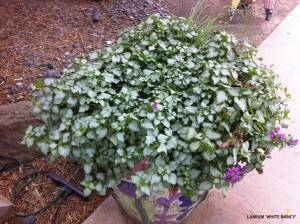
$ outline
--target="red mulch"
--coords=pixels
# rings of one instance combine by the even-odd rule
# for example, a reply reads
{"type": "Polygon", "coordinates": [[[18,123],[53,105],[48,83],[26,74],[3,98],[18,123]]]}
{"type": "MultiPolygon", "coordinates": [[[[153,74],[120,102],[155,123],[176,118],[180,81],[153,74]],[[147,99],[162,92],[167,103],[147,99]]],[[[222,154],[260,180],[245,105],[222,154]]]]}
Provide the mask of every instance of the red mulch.
{"type": "Polygon", "coordinates": [[[160,4],[149,0],[62,0],[0,0],[0,93],[0,104],[7,104],[23,100],[28,100],[32,91],[30,86],[39,78],[43,79],[48,76],[47,70],[54,70],[60,73],[64,66],[70,63],[73,58],[79,55],[85,54],[93,50],[102,48],[106,41],[115,41],[118,37],[124,28],[140,22],[146,18],[149,14],[156,13],[167,14],[160,4]],[[94,23],[92,20],[92,12],[94,8],[100,8],[100,20],[94,23]]]}
{"type": "MultiPolygon", "coordinates": [[[[14,201],[14,211],[21,213],[31,213],[39,209],[44,206],[54,198],[62,187],[52,182],[52,181],[48,176],[48,174],[40,174],[29,186],[25,188],[25,193],[14,201]]],[[[96,192],[94,192],[85,200],[73,194],[64,201],[59,211],[56,223],[72,224],[81,223],[108,197],[106,196],[101,196],[96,192]]],[[[81,189],[80,182],[83,177],[83,171],[81,166],[77,163],[73,161],[61,159],[55,162],[44,162],[44,158],[38,158],[32,163],[37,170],[44,170],[54,172],[66,179],[77,187],[81,189]]],[[[0,173],[0,191],[4,196],[13,201],[12,196],[13,185],[23,176],[32,172],[32,168],[23,168],[19,167],[11,170],[0,173]]],[[[52,222],[58,203],[57,201],[56,203],[46,210],[36,215],[37,223],[42,224],[48,224],[52,222]]],[[[11,213],[9,218],[6,222],[6,224],[19,224],[25,218],[17,217],[11,213]]]]}

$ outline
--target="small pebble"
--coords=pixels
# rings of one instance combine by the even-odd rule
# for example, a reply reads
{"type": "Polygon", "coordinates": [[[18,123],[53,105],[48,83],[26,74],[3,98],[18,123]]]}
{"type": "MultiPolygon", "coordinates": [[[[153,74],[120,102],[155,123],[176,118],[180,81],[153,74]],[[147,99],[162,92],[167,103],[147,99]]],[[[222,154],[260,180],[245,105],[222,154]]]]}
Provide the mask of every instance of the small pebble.
{"type": "Polygon", "coordinates": [[[4,75],[0,75],[0,83],[5,81],[6,80],[6,76],[4,75]]]}
{"type": "Polygon", "coordinates": [[[45,156],[43,160],[46,164],[47,163],[50,162],[50,158],[47,156],[45,156]]]}
{"type": "Polygon", "coordinates": [[[57,76],[58,73],[59,72],[54,69],[50,69],[52,70],[48,70],[44,72],[44,76],[47,78],[53,77],[57,76]]]}
{"type": "Polygon", "coordinates": [[[18,88],[22,88],[23,87],[23,83],[19,82],[14,85],[18,86],[18,88]]]}
{"type": "Polygon", "coordinates": [[[54,69],[54,68],[53,64],[49,63],[47,63],[47,68],[50,69],[54,69]]]}
{"type": "Polygon", "coordinates": [[[76,56],[76,53],[70,53],[65,56],[68,58],[72,58],[76,56]]]}
{"type": "Polygon", "coordinates": [[[13,94],[17,94],[21,91],[20,90],[18,87],[14,86],[12,87],[11,88],[11,93],[13,94]]]}
{"type": "Polygon", "coordinates": [[[28,216],[22,220],[21,224],[32,224],[36,223],[36,219],[34,215],[29,215],[31,216],[28,216]]]}
{"type": "Polygon", "coordinates": [[[72,46],[75,48],[80,48],[82,46],[78,43],[77,43],[72,46]]]}
{"type": "Polygon", "coordinates": [[[52,76],[55,78],[61,78],[62,75],[60,73],[56,73],[52,76]]]}

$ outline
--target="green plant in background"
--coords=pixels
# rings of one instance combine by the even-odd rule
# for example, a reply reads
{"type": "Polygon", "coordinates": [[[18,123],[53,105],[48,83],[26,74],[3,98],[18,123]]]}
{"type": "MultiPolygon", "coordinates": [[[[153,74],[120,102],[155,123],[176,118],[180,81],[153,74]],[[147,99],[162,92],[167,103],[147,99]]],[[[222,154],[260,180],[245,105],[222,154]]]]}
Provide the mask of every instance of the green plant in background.
{"type": "Polygon", "coordinates": [[[289,96],[277,81],[277,77],[272,70],[255,62],[256,49],[245,43],[239,42],[235,36],[222,32],[209,32],[198,27],[190,20],[174,17],[161,18],[157,15],[153,15],[144,22],[133,28],[127,29],[116,43],[102,50],[92,52],[87,57],[78,58],[64,70],[63,78],[59,80],[45,79],[43,89],[34,93],[33,100],[34,104],[33,113],[40,114],[45,124],[38,127],[29,127],[23,142],[29,147],[35,146],[54,160],[60,156],[76,160],[84,166],[85,178],[82,182],[87,195],[94,189],[103,194],[110,188],[118,184],[121,178],[129,175],[137,187],[137,195],[150,194],[150,190],[159,191],[171,185],[178,185],[184,193],[194,199],[198,191],[211,189],[213,187],[227,189],[232,184],[242,179],[244,175],[254,169],[261,170],[265,159],[270,157],[270,152],[276,147],[281,148],[294,145],[298,142],[289,135],[281,134],[276,123],[286,129],[289,111],[286,104],[289,96]],[[132,172],[134,165],[145,158],[150,163],[146,171],[132,172]]]}

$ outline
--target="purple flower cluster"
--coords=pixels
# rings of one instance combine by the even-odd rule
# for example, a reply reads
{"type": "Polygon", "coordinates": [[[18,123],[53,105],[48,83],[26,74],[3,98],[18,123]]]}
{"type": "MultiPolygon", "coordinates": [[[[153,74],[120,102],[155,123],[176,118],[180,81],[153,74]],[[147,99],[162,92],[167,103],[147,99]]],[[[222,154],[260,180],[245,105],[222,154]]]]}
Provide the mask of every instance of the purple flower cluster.
{"type": "Polygon", "coordinates": [[[257,86],[256,82],[255,84],[254,82],[252,85],[253,88],[256,88],[257,86]]]}
{"type": "Polygon", "coordinates": [[[279,140],[283,141],[285,138],[284,134],[278,134],[277,137],[279,140]]]}
{"type": "Polygon", "coordinates": [[[284,140],[285,137],[284,134],[279,133],[280,129],[280,127],[276,127],[275,130],[275,131],[272,129],[270,130],[269,135],[271,139],[274,139],[276,137],[281,140],[284,140]]]}
{"type": "Polygon", "coordinates": [[[159,104],[154,103],[153,105],[152,103],[152,107],[155,109],[157,109],[158,105],[159,104]]]}
{"type": "Polygon", "coordinates": [[[269,133],[270,138],[273,139],[275,138],[275,133],[273,129],[271,129],[269,133]]]}
{"type": "Polygon", "coordinates": [[[228,183],[233,183],[240,180],[242,175],[246,173],[247,172],[246,167],[247,169],[246,165],[242,167],[240,166],[242,165],[237,164],[236,165],[230,168],[226,168],[226,172],[227,171],[224,177],[223,178],[224,180],[228,180],[230,182],[228,183]]]}
{"type": "Polygon", "coordinates": [[[267,152],[266,154],[266,158],[269,159],[271,159],[272,158],[270,152],[267,152]]]}
{"type": "Polygon", "coordinates": [[[297,139],[293,140],[291,140],[286,144],[290,147],[292,147],[297,145],[299,140],[297,139]]]}
{"type": "Polygon", "coordinates": [[[276,127],[275,130],[271,129],[269,133],[270,138],[272,139],[276,138],[280,140],[281,141],[287,141],[287,145],[291,147],[296,146],[298,143],[298,139],[293,139],[290,133],[287,138],[284,134],[278,132],[280,132],[280,127],[276,127]]]}
{"type": "Polygon", "coordinates": [[[269,133],[271,139],[275,138],[275,132],[272,128],[269,133]]]}

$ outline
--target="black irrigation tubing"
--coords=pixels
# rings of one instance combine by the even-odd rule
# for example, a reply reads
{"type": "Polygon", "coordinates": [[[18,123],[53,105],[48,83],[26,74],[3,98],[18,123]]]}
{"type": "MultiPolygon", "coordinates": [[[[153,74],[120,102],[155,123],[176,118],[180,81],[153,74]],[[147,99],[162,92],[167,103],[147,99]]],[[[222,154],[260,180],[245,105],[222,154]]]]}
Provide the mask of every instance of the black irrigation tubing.
{"type": "Polygon", "coordinates": [[[57,216],[58,218],[59,211],[61,207],[61,206],[65,200],[72,192],[68,187],[65,186],[61,189],[64,190],[65,188],[65,192],[62,197],[60,202],[58,203],[54,216],[52,220],[52,224],[56,224],[57,216]]]}
{"type": "MultiPolygon", "coordinates": [[[[17,159],[11,157],[0,155],[0,157],[7,159],[13,160],[18,162],[21,167],[31,167],[34,171],[31,173],[22,177],[13,185],[12,192],[12,202],[14,202],[17,197],[21,196],[24,190],[28,185],[32,183],[33,180],[40,174],[48,174],[52,172],[48,171],[37,171],[36,167],[30,164],[23,164],[17,159]],[[23,185],[22,184],[18,190],[17,188],[23,180],[27,180],[23,185]]],[[[62,203],[66,197],[70,195],[71,191],[68,187],[64,186],[56,196],[48,203],[43,207],[31,213],[19,213],[13,210],[12,211],[13,214],[20,217],[25,217],[33,215],[36,215],[41,212],[46,210],[48,208],[53,204],[62,196],[61,200],[57,208],[54,216],[53,223],[55,223],[57,218],[58,212],[62,203]]]]}
{"type": "MultiPolygon", "coordinates": [[[[15,158],[2,155],[0,155],[0,158],[2,158],[16,161],[17,163],[18,161],[19,166],[23,167],[24,166],[19,160],[15,158]]],[[[3,171],[4,173],[4,170],[0,170],[0,175],[3,171]]]]}

